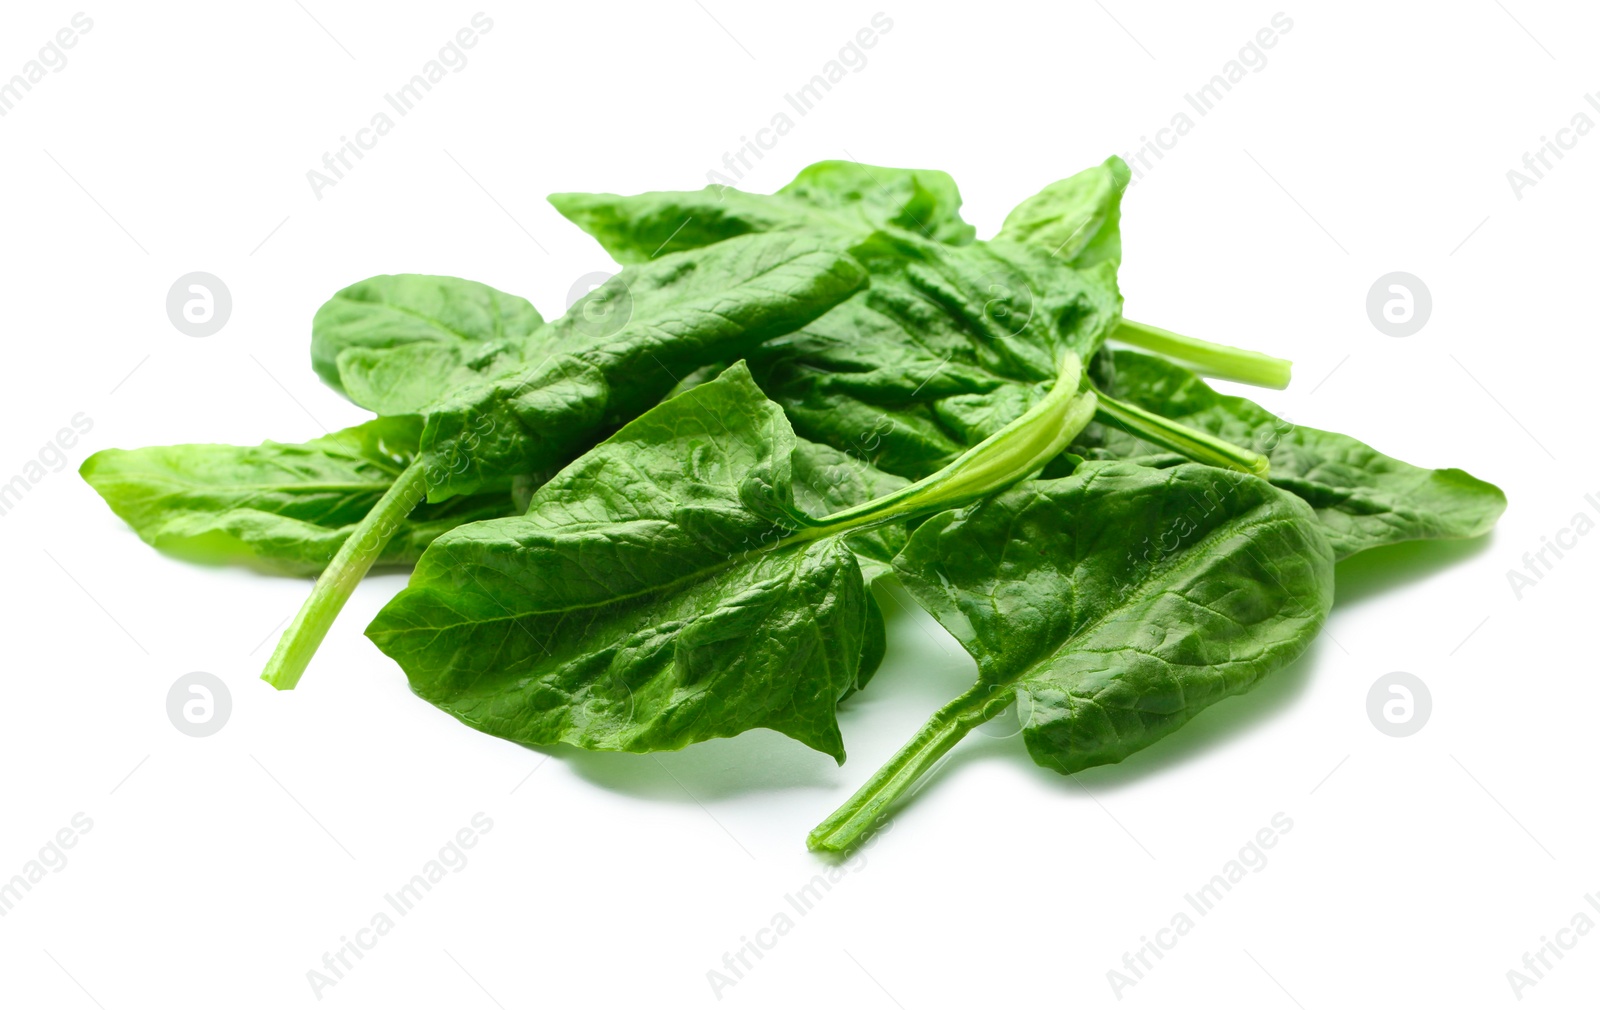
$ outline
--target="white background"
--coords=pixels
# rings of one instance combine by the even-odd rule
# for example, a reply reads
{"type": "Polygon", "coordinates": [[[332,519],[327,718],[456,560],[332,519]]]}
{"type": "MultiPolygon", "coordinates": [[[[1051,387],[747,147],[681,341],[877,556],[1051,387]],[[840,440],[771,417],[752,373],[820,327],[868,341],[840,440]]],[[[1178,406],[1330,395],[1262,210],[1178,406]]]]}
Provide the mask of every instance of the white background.
{"type": "MultiPolygon", "coordinates": [[[[1600,91],[1593,6],[1525,0],[1422,4],[959,4],[523,4],[484,8],[494,29],[344,180],[315,199],[305,176],[480,9],[469,4],[275,2],[118,4],[99,9],[69,59],[0,120],[5,381],[0,482],[11,478],[79,411],[94,429],[0,524],[6,571],[0,878],[13,874],[80,810],[95,826],[0,923],[0,1003],[52,1007],[289,1007],[317,1004],[306,976],[479,810],[494,820],[465,868],[442,883],[320,1001],[332,1007],[716,1006],[707,972],[782,911],[795,925],[720,1001],[730,1007],[1117,1006],[1107,974],[1280,811],[1294,826],[1253,873],[1120,1000],[1127,1006],[1512,1006],[1507,970],[1570,921],[1600,884],[1600,827],[1591,790],[1600,692],[1592,643],[1599,536],[1585,539],[1518,601],[1505,576],[1600,493],[1593,446],[1597,134],[1517,200],[1505,174],[1600,91]],[[890,663],[843,715],[847,766],[765,731],[655,757],[533,752],[469,730],[409,694],[402,674],[359,633],[404,577],[373,578],[359,590],[298,691],[276,695],[255,676],[307,582],[181,564],[144,547],[72,471],[95,448],[185,442],[299,441],[363,419],[307,367],[310,316],[339,286],[386,271],[453,273],[528,296],[553,318],[575,280],[610,260],[543,201],[548,192],[694,188],[881,9],[894,27],[740,185],[769,193],[811,161],[832,158],[951,171],[982,237],[1036,189],[1151,136],[1281,8],[1294,29],[1125,199],[1123,285],[1130,317],[1295,359],[1292,389],[1251,394],[1297,421],[1348,432],[1416,464],[1461,466],[1506,488],[1511,510],[1484,542],[1405,549],[1343,565],[1329,629],[1301,662],[1126,763],[1066,779],[1032,766],[1017,738],[975,736],[806,917],[783,901],[823,869],[802,838],[931,713],[969,682],[970,663],[928,619],[892,613],[890,663]],[[213,671],[232,687],[233,719],[207,740],[179,735],[164,713],[168,686],[191,670],[213,671]],[[166,289],[194,269],[218,274],[233,292],[232,320],[213,338],[183,337],[165,316],[166,289]],[[1435,300],[1429,325],[1404,340],[1377,333],[1363,307],[1374,279],[1395,269],[1421,276],[1435,300]],[[1373,680],[1396,669],[1423,677],[1435,707],[1427,727],[1405,740],[1380,735],[1364,710],[1373,680]]],[[[17,72],[79,8],[42,1],[0,13],[0,78],[17,72]]],[[[1588,935],[1523,998],[1528,1006],[1571,1007],[1600,984],[1600,936],[1588,935]]]]}

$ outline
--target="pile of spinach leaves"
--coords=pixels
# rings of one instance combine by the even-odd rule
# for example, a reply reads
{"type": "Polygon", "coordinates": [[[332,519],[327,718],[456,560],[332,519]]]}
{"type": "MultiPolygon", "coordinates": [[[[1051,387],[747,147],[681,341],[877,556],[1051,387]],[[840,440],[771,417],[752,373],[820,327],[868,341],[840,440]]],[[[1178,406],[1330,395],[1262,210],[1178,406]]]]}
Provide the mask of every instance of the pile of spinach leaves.
{"type": "Polygon", "coordinates": [[[1363,550],[1412,539],[1479,537],[1506,507],[1500,490],[1459,470],[1413,467],[1346,436],[1289,423],[1247,399],[1216,393],[1201,375],[1283,388],[1289,362],[1124,319],[1118,281],[1126,166],[1115,157],[1024,200],[991,240],[977,241],[948,174],[824,161],[765,197],[723,187],[639,195],[557,194],[551,202],[623,264],[621,272],[550,323],[527,301],[468,280],[418,275],[378,276],[339,291],[312,320],[312,366],[324,381],[378,418],[303,444],[191,445],[97,452],[82,475],[147,543],[180,556],[321,576],[262,674],[278,688],[293,688],[355,585],[373,565],[416,565],[409,584],[369,625],[367,636],[402,667],[416,693],[471,726],[520,743],[649,753],[765,726],[844,761],[837,709],[883,661],[886,637],[871,582],[893,576],[974,656],[978,676],[808,839],[817,851],[850,851],[970,729],[1017,705],[1033,760],[1064,773],[1122,759],[1295,659],[1318,632],[1332,604],[1334,562],[1363,550]]]}

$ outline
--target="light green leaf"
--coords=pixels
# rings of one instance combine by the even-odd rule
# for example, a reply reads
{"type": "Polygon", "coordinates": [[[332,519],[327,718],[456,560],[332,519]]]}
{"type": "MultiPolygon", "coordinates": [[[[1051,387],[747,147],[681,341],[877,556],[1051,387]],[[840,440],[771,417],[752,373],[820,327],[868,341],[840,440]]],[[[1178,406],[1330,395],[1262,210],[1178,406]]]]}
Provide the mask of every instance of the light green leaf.
{"type": "MultiPolygon", "coordinates": [[[[80,474],[147,543],[178,556],[207,562],[240,562],[287,574],[315,574],[328,563],[345,539],[416,455],[421,426],[416,418],[379,419],[299,445],[269,442],[254,447],[202,444],[102,450],[87,458],[80,474]]],[[[396,531],[378,559],[379,564],[413,564],[435,536],[462,523],[509,514],[514,510],[508,490],[500,489],[416,509],[396,531]]]]}
{"type": "Polygon", "coordinates": [[[1090,269],[1106,263],[1114,273],[1121,263],[1120,202],[1132,173],[1120,157],[1112,156],[1102,164],[1051,184],[1010,211],[996,239],[1035,245],[1079,268],[1090,269]]]}
{"type": "Polygon", "coordinates": [[[960,219],[961,198],[954,182],[945,172],[875,167],[852,162],[828,161],[809,165],[790,183],[774,195],[753,194],[717,184],[698,191],[645,193],[635,196],[572,193],[552,194],[549,199],[558,211],[594,237],[620,264],[642,263],[668,253],[702,247],[744,234],[800,230],[844,248],[883,228],[903,229],[936,241],[959,245],[972,241],[973,229],[960,219]]]}
{"type": "Polygon", "coordinates": [[[533,335],[543,326],[543,319],[530,302],[476,282],[441,276],[404,274],[376,276],[342,289],[320,308],[313,321],[312,364],[320,378],[359,404],[380,413],[413,413],[446,392],[457,368],[506,352],[520,357],[533,335]],[[385,368],[381,362],[396,351],[407,364],[394,363],[385,368]],[[406,365],[418,366],[426,359],[427,371],[410,371],[406,365]],[[356,373],[358,381],[347,381],[345,371],[356,373]]]}

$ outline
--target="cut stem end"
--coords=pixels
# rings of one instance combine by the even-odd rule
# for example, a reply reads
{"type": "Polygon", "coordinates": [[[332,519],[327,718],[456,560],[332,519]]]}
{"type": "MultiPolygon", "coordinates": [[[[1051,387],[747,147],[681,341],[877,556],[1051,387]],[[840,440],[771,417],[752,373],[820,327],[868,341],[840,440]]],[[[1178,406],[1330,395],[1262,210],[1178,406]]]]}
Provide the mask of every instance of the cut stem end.
{"type": "Polygon", "coordinates": [[[424,497],[426,486],[424,461],[419,457],[408,467],[348,537],[318,579],[313,590],[278,643],[260,678],[280,690],[294,689],[347,599],[381,554],[398,527],[424,497]]]}
{"type": "Polygon", "coordinates": [[[1258,352],[1205,341],[1146,324],[1124,319],[1111,335],[1112,339],[1190,364],[1198,371],[1208,376],[1267,388],[1282,389],[1287,387],[1291,378],[1292,365],[1290,361],[1258,352]]]}

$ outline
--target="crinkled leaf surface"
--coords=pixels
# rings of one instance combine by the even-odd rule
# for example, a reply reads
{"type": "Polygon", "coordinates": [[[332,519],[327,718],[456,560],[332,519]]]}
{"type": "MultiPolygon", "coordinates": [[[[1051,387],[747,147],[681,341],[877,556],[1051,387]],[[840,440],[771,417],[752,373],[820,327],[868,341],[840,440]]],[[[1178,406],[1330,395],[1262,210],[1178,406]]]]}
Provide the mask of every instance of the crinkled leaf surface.
{"type": "MultiPolygon", "coordinates": [[[[354,527],[416,455],[422,425],[417,418],[382,418],[302,444],[268,442],[252,447],[200,444],[102,450],[89,457],[80,468],[83,477],[147,544],[195,560],[243,562],[290,574],[315,574],[325,566],[354,527]]],[[[510,514],[514,508],[509,490],[499,489],[418,508],[401,525],[378,560],[378,564],[411,564],[437,535],[460,524],[510,514]]]]}
{"type": "MultiPolygon", "coordinates": [[[[814,517],[823,517],[883,496],[900,489],[909,483],[906,479],[883,471],[824,444],[798,439],[792,458],[792,475],[794,502],[802,512],[814,517]]],[[[890,524],[846,535],[846,542],[857,555],[868,582],[891,570],[893,558],[904,545],[906,534],[904,524],[890,524]]]]}
{"type": "Polygon", "coordinates": [[[442,276],[406,274],[376,276],[342,289],[320,308],[313,320],[312,363],[320,378],[361,405],[381,414],[413,413],[441,397],[459,377],[456,370],[508,352],[519,357],[533,335],[543,326],[543,319],[530,302],[477,282],[442,276]]]}
{"type": "Polygon", "coordinates": [[[426,410],[423,448],[432,463],[428,481],[429,500],[472,491],[500,476],[563,464],[659,400],[684,376],[705,363],[739,357],[762,341],[800,329],[867,283],[863,269],[846,254],[795,234],[745,236],[631,267],[589,295],[541,333],[543,359],[460,387],[426,410]],[[606,311],[592,314],[585,308],[595,299],[604,299],[606,311]]]}
{"type": "Polygon", "coordinates": [[[785,407],[800,434],[868,459],[884,470],[914,478],[927,475],[1025,412],[1047,390],[1065,351],[1089,360],[1120,318],[1120,298],[1113,287],[1034,246],[998,241],[955,247],[881,233],[853,248],[853,254],[870,271],[871,286],[802,330],[751,352],[751,368],[766,392],[785,407]]]}
{"type": "Polygon", "coordinates": [[[1333,600],[1333,556],[1320,526],[1305,503],[1251,476],[1190,463],[1158,470],[1123,462],[1088,462],[1069,478],[1025,483],[984,503],[936,516],[917,528],[896,564],[907,589],[976,657],[981,686],[1016,691],[1026,744],[1037,763],[1065,773],[1119,760],[1168,734],[1214,702],[1247,689],[1297,656],[1320,628],[1333,600]]]}
{"type": "Polygon", "coordinates": [[[757,196],[728,189],[722,194],[737,211],[737,231],[699,226],[720,219],[689,204],[679,192],[626,197],[560,195],[552,202],[624,263],[657,247],[674,228],[673,247],[714,243],[734,233],[802,227],[849,250],[871,273],[872,285],[804,330],[751,352],[749,364],[764,390],[786,408],[801,436],[827,443],[891,472],[914,478],[924,477],[1020,415],[1042,395],[1041,384],[1053,379],[1061,350],[1070,349],[1087,361],[1121,318],[1115,271],[1120,260],[1119,204],[1129,173],[1116,159],[1054,184],[1016,208],[996,242],[971,244],[971,229],[958,223],[956,187],[941,173],[895,171],[839,162],[814,164],[775,196],[757,196]],[[796,217],[792,203],[802,195],[816,211],[796,217]],[[909,197],[921,189],[943,196],[918,201],[909,197]],[[922,225],[906,225],[908,213],[922,225]]]}
{"type": "MultiPolygon", "coordinates": [[[[1158,357],[1121,349],[1104,354],[1095,364],[1096,380],[1111,394],[1159,414],[1269,456],[1271,482],[1311,504],[1340,560],[1367,548],[1417,539],[1466,538],[1486,534],[1504,510],[1507,501],[1501,489],[1456,468],[1426,469],[1392,458],[1349,436],[1291,423],[1245,398],[1219,394],[1190,370],[1158,357]]],[[[1131,459],[1158,464],[1175,458],[1143,440],[1114,428],[1095,425],[1074,449],[1082,455],[1131,459]]]]}
{"type": "Polygon", "coordinates": [[[845,247],[883,228],[899,228],[936,241],[961,245],[972,240],[973,228],[960,219],[961,198],[952,177],[940,171],[884,168],[843,161],[826,161],[810,165],[775,195],[759,195],[716,184],[699,191],[646,193],[634,196],[572,193],[554,194],[549,199],[559,212],[596,238],[620,264],[642,263],[666,253],[698,248],[744,234],[802,230],[845,247]]]}
{"type": "MultiPolygon", "coordinates": [[[[810,516],[822,517],[894,492],[910,483],[905,479],[883,471],[824,444],[799,439],[791,461],[795,505],[810,516]]],[[[854,553],[867,586],[893,570],[893,560],[905,544],[907,533],[905,523],[895,523],[845,535],[845,543],[854,553]]],[[[863,688],[880,666],[888,649],[883,614],[870,592],[865,597],[867,608],[862,655],[853,691],[863,688]]]]}
{"type": "Polygon", "coordinates": [[[769,727],[842,760],[843,748],[834,714],[838,699],[856,684],[870,617],[863,579],[852,550],[839,535],[785,543],[792,511],[794,435],[781,410],[762,395],[741,365],[650,410],[570,465],[535,493],[527,514],[465,526],[433,542],[408,585],[369,626],[368,636],[403,667],[415,692],[471,726],[519,742],[638,752],[669,749],[758,727],[769,727]]]}

